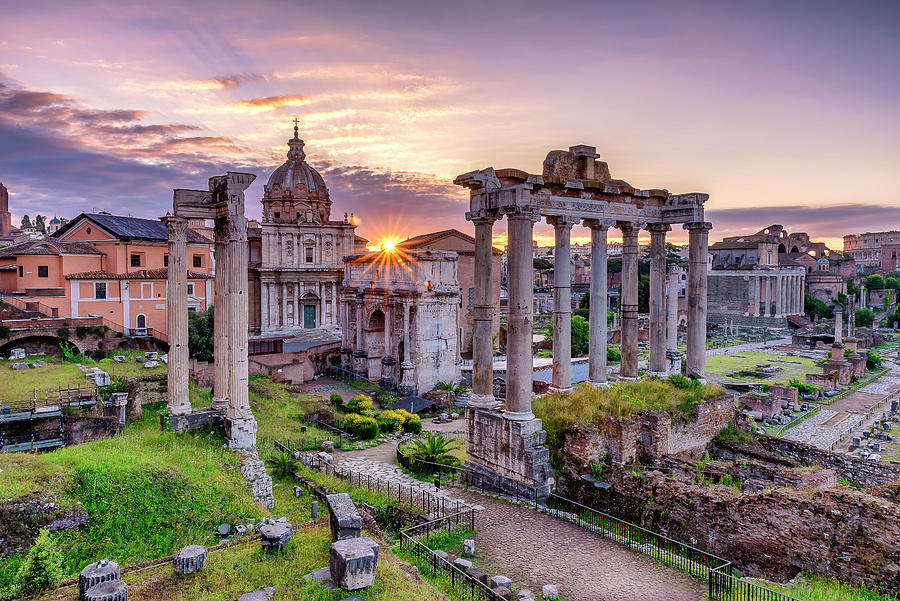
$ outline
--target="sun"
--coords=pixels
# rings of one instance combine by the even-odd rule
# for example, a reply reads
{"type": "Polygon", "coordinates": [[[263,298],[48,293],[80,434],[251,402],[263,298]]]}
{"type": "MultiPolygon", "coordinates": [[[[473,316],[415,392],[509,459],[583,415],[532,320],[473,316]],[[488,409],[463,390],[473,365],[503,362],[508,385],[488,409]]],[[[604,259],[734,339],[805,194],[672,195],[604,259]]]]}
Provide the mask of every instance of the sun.
{"type": "Polygon", "coordinates": [[[382,249],[389,252],[394,250],[397,244],[397,241],[392,239],[387,239],[382,242],[382,249]]]}

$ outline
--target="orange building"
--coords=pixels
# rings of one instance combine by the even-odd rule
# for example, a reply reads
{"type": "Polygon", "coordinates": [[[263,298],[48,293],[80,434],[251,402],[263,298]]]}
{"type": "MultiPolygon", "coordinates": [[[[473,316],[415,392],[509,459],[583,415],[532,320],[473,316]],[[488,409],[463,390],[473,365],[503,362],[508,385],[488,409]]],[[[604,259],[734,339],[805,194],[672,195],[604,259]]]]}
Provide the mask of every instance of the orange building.
{"type": "MultiPolygon", "coordinates": [[[[107,325],[130,335],[152,335],[165,340],[168,251],[166,227],[158,220],[98,214],[80,214],[49,237],[16,244],[0,250],[0,290],[8,296],[39,303],[43,312],[61,317],[102,317],[108,321],[107,325]]],[[[211,241],[194,231],[189,231],[187,251],[189,310],[205,310],[212,302],[213,292],[211,241]]]]}

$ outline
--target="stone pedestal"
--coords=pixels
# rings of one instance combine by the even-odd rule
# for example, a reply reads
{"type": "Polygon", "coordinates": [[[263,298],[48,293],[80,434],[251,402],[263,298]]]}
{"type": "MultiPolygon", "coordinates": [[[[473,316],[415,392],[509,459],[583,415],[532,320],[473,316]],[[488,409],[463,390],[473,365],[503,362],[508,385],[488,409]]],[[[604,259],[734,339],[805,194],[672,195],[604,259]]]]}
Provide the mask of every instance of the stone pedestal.
{"type": "Polygon", "coordinates": [[[466,407],[467,438],[466,447],[468,458],[464,467],[482,477],[483,486],[505,493],[529,496],[536,494],[540,499],[549,493],[553,471],[549,463],[549,450],[544,446],[546,435],[540,419],[521,421],[505,419],[501,412],[466,407]]]}
{"type": "Polygon", "coordinates": [[[225,418],[225,436],[228,442],[229,448],[236,449],[254,449],[256,444],[257,424],[252,415],[249,418],[245,417],[238,417],[234,418],[228,417],[225,418]]]}
{"type": "Polygon", "coordinates": [[[397,360],[391,357],[384,357],[381,362],[381,371],[382,375],[378,385],[383,389],[388,390],[394,389],[397,385],[394,374],[395,365],[397,364],[397,360]]]}
{"type": "Polygon", "coordinates": [[[401,365],[402,376],[399,391],[402,396],[408,396],[416,392],[415,374],[414,365],[408,361],[404,361],[401,365]]]}
{"type": "Polygon", "coordinates": [[[191,545],[181,549],[173,558],[173,566],[176,571],[182,574],[190,574],[202,570],[208,555],[208,551],[206,547],[201,545],[191,545]]]}
{"type": "Polygon", "coordinates": [[[370,538],[363,537],[337,541],[331,545],[329,565],[332,579],[339,587],[345,590],[358,590],[374,584],[379,550],[379,545],[370,538]]]}
{"type": "Polygon", "coordinates": [[[88,589],[100,583],[119,579],[120,573],[120,569],[119,564],[104,558],[88,565],[81,571],[78,582],[79,598],[83,600],[88,589]]]}
{"type": "Polygon", "coordinates": [[[669,376],[682,373],[683,353],[678,351],[666,350],[666,376],[669,376]]]}
{"type": "Polygon", "coordinates": [[[127,601],[127,594],[128,586],[120,580],[108,580],[95,585],[90,588],[85,592],[83,597],[84,601],[127,601]]]}
{"type": "Polygon", "coordinates": [[[357,350],[352,353],[353,362],[352,363],[352,368],[357,378],[364,380],[368,379],[368,360],[366,351],[362,350],[357,350]]]}
{"type": "Polygon", "coordinates": [[[293,528],[291,523],[279,521],[274,523],[262,524],[258,529],[261,536],[261,546],[264,551],[271,551],[284,549],[292,539],[293,533],[293,528]]]}
{"type": "Polygon", "coordinates": [[[353,501],[347,493],[338,493],[326,495],[326,503],[329,513],[329,523],[333,541],[337,541],[359,537],[362,525],[362,519],[353,501]]]}

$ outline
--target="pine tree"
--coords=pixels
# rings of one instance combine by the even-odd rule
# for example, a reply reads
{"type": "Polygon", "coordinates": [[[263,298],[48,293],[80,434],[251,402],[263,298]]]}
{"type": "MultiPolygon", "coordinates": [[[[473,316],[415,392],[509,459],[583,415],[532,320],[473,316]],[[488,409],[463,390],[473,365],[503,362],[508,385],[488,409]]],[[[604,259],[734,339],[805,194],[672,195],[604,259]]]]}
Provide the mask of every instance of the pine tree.
{"type": "Polygon", "coordinates": [[[45,220],[45,216],[38,214],[35,219],[34,225],[36,230],[43,233],[46,231],[45,220]]]}
{"type": "Polygon", "coordinates": [[[42,528],[33,546],[29,549],[25,559],[16,574],[15,583],[17,589],[23,592],[55,587],[62,579],[62,558],[47,528],[42,528]]]}
{"type": "Polygon", "coordinates": [[[28,215],[26,214],[22,217],[21,226],[22,229],[26,229],[32,227],[32,224],[30,219],[28,215]]]}

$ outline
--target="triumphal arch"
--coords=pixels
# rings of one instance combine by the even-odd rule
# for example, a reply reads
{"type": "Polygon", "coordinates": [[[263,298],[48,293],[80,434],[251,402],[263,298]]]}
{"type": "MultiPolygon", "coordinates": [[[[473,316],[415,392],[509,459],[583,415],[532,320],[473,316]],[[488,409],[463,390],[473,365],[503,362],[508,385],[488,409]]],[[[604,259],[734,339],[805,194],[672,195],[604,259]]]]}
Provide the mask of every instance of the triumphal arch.
{"type": "Polygon", "coordinates": [[[191,413],[188,382],[188,322],[186,250],[188,219],[214,220],[215,226],[214,367],[214,396],[211,410],[224,418],[226,439],[231,448],[252,449],[256,444],[257,425],[249,404],[248,391],[248,269],[247,220],[244,214],[244,192],[257,177],[249,173],[229,172],[225,175],[209,178],[209,190],[193,190],[175,189],[174,194],[174,214],[163,217],[168,233],[168,257],[167,327],[170,347],[168,365],[168,412],[174,416],[183,416],[191,413]]]}
{"type": "Polygon", "coordinates": [[[470,190],[470,208],[465,217],[475,224],[475,281],[472,397],[466,411],[468,467],[480,473],[500,490],[532,486],[539,494],[547,492],[552,471],[541,423],[532,413],[533,351],[533,226],[544,217],[555,229],[552,391],[571,391],[570,325],[571,321],[571,296],[570,237],[573,226],[581,224],[591,230],[591,297],[589,328],[589,382],[595,386],[607,386],[607,231],[612,227],[619,229],[623,238],[621,291],[621,356],[619,380],[638,380],[638,234],[643,228],[650,233],[650,353],[647,374],[665,376],[674,351],[667,358],[665,234],[679,223],[689,234],[687,351],[686,374],[703,380],[705,373],[708,233],[712,225],[704,220],[705,193],[673,194],[663,189],[642,190],[611,177],[607,163],[599,160],[595,147],[580,145],[565,151],[555,150],[546,155],[541,176],[516,169],[484,169],[459,175],[454,182],[470,190]],[[493,391],[491,324],[499,301],[491,295],[493,223],[506,216],[508,220],[508,301],[507,372],[505,409],[499,412],[493,391]]]}

